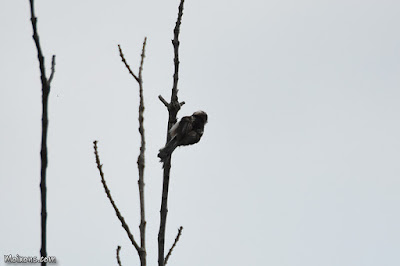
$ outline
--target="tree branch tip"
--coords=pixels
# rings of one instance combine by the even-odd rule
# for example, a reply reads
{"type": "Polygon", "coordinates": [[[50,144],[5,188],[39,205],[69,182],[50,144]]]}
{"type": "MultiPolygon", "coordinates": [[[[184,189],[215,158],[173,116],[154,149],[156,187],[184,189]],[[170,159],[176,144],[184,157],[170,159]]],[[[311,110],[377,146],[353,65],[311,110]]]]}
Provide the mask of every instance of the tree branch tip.
{"type": "Polygon", "coordinates": [[[98,140],[94,140],[93,143],[94,146],[97,151],[97,148],[98,140]]]}
{"type": "Polygon", "coordinates": [[[53,55],[52,58],[51,69],[51,73],[49,78],[47,82],[48,82],[49,86],[50,84],[53,79],[55,71],[55,65],[56,65],[55,61],[56,55],[53,55]]]}

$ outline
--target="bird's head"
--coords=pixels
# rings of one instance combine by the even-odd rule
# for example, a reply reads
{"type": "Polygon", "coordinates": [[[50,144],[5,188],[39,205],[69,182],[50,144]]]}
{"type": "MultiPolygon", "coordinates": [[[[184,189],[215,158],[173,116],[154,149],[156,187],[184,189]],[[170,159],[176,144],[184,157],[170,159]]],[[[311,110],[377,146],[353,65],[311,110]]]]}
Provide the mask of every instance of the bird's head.
{"type": "Polygon", "coordinates": [[[201,111],[197,111],[193,113],[193,116],[201,118],[203,120],[204,124],[206,124],[208,120],[208,117],[206,112],[199,110],[201,111]]]}

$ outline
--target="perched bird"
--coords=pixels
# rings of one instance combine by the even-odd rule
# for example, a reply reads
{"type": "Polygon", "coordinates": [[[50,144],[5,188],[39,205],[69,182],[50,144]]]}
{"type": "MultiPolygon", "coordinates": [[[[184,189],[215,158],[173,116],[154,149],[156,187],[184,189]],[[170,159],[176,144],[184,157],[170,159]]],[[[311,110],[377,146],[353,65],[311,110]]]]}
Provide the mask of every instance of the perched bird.
{"type": "Polygon", "coordinates": [[[158,156],[161,162],[165,162],[166,160],[178,146],[182,146],[191,145],[199,142],[203,134],[205,124],[207,123],[208,118],[207,114],[203,111],[198,111],[193,113],[193,115],[189,116],[182,117],[180,121],[173,125],[169,131],[171,138],[169,142],[161,150],[160,148],[158,156]]]}

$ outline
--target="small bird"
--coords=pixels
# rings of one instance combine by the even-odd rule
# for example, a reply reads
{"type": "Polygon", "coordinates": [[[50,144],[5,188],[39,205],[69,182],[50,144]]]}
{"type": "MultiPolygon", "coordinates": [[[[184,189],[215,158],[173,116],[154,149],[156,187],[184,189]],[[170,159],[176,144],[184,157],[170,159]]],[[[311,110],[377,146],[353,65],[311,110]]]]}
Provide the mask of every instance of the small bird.
{"type": "Polygon", "coordinates": [[[158,156],[160,160],[163,164],[166,160],[178,146],[182,146],[191,145],[199,142],[203,134],[205,124],[207,123],[208,118],[207,114],[203,111],[198,111],[193,113],[193,115],[189,116],[182,117],[180,121],[173,125],[169,131],[171,138],[169,142],[161,150],[160,148],[158,156]]]}

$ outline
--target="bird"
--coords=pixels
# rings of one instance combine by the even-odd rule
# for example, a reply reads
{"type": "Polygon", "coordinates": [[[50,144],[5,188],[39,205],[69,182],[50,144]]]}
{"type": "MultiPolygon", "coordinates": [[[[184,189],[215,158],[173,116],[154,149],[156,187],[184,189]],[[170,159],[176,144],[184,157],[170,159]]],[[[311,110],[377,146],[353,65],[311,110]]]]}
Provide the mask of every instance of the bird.
{"type": "Polygon", "coordinates": [[[202,111],[196,111],[190,116],[186,116],[182,117],[180,121],[174,124],[169,131],[171,139],[163,148],[159,150],[158,156],[161,162],[165,163],[167,159],[178,146],[182,146],[191,145],[195,144],[199,142],[202,136],[204,131],[204,127],[208,120],[207,112],[202,111]]]}

